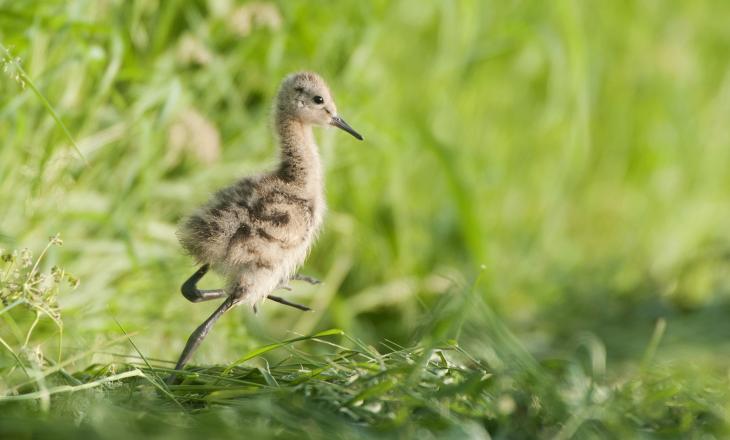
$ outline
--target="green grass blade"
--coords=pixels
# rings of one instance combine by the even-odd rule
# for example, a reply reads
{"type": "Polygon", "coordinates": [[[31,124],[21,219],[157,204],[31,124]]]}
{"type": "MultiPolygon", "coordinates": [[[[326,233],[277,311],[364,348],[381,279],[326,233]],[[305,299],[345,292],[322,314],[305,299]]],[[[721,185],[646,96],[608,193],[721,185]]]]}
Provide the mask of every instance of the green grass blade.
{"type": "MultiPolygon", "coordinates": [[[[70,143],[72,147],[82,160],[85,166],[88,166],[88,162],[75,141],[68,128],[44,94],[37,88],[34,82],[21,66],[12,56],[7,56],[19,74],[22,80],[33,92],[41,102],[43,106],[53,119],[57,125],[62,131],[64,135],[70,143]]],[[[0,49],[7,54],[11,52],[0,43],[0,49]]]]}
{"type": "Polygon", "coordinates": [[[277,343],[266,345],[252,351],[235,361],[224,370],[223,375],[227,374],[234,368],[249,360],[276,349],[293,343],[317,338],[326,336],[339,335],[343,335],[344,331],[335,328],[316,333],[313,335],[294,338],[277,343]]]}
{"type": "Polygon", "coordinates": [[[139,377],[151,380],[141,371],[137,369],[102,378],[98,380],[80,385],[73,386],[67,385],[50,388],[44,390],[31,393],[7,396],[0,396],[0,401],[17,401],[41,399],[54,394],[65,393],[71,393],[97,387],[106,383],[117,381],[133,377],[139,377]]]}

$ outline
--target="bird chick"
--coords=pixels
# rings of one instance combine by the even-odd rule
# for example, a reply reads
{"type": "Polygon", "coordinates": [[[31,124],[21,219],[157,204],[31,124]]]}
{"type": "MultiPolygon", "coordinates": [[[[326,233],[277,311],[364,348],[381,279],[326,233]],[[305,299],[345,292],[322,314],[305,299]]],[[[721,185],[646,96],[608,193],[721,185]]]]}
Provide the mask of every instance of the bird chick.
{"type": "Polygon", "coordinates": [[[192,333],[175,368],[181,370],[217,319],[236,305],[247,304],[255,310],[258,303],[265,298],[304,310],[310,309],[270,294],[278,287],[285,286],[289,280],[296,279],[316,283],[314,279],[296,274],[297,269],[301,266],[321,226],[326,207],[320,158],[311,127],[332,125],[349,133],[360,140],[364,139],[339,116],[330,91],[321,77],[311,72],[299,72],[286,77],[282,83],[275,101],[274,116],[280,147],[280,163],[273,171],[241,179],[232,185],[217,191],[211,200],[182,222],[178,234],[181,245],[202,267],[183,284],[181,291],[188,300],[197,302],[227,297],[220,307],[192,333]],[[224,275],[228,281],[225,289],[201,290],[195,286],[210,268],[224,275]]]}

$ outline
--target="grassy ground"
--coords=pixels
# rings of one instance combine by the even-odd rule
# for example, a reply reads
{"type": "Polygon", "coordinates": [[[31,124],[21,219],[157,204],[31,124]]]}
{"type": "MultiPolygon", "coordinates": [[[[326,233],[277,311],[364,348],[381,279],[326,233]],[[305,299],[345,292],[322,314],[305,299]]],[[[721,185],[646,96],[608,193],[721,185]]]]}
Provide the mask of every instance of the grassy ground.
{"type": "MultiPolygon", "coordinates": [[[[239,436],[274,437],[553,438],[722,438],[729,435],[730,234],[726,225],[730,214],[730,135],[730,3],[719,1],[550,2],[442,1],[303,2],[25,0],[0,0],[0,207],[0,290],[5,308],[0,309],[0,434],[5,437],[188,438],[239,436]],[[308,314],[266,303],[257,316],[241,309],[224,316],[202,346],[181,386],[165,386],[163,381],[190,332],[216,305],[187,303],[178,293],[179,285],[196,269],[175,242],[175,223],[221,185],[272,164],[276,154],[269,121],[271,99],[282,76],[302,68],[316,70],[330,81],[341,113],[367,139],[363,144],[327,129],[317,133],[326,168],[329,211],[324,232],[302,272],[324,279],[323,286],[296,285],[290,297],[316,309],[308,314]]],[[[220,280],[210,276],[204,286],[216,287],[220,280]]]]}

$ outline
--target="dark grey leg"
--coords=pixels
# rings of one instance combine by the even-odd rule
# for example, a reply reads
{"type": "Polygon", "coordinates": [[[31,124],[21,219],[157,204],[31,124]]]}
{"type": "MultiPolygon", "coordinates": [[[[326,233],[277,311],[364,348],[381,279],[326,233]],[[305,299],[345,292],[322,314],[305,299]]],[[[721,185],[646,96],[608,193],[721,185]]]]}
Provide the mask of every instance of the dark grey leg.
{"type": "MultiPolygon", "coordinates": [[[[228,297],[213,313],[210,317],[203,322],[190,336],[182,353],[175,367],[176,370],[182,370],[190,359],[197,348],[206,336],[216,321],[227,311],[233,307],[236,303],[234,297],[228,297]]],[[[167,383],[170,384],[174,383],[177,376],[173,374],[168,378],[167,383]]]]}
{"type": "Polygon", "coordinates": [[[181,287],[181,292],[185,298],[194,303],[216,299],[220,298],[226,295],[225,291],[222,289],[206,290],[201,290],[197,288],[197,282],[206,274],[209,269],[209,265],[205,264],[186,281],[185,281],[181,287]]]}
{"type": "Polygon", "coordinates": [[[315,278],[309,276],[298,274],[294,274],[291,279],[293,280],[297,280],[306,282],[313,285],[321,284],[321,281],[315,278]]]}
{"type": "Polygon", "coordinates": [[[275,302],[296,308],[303,311],[312,311],[309,307],[295,303],[289,301],[283,298],[276,296],[272,295],[268,295],[267,298],[275,302]]]}
{"type": "MultiPolygon", "coordinates": [[[[227,311],[235,305],[237,299],[233,296],[229,296],[215,311],[209,318],[205,321],[191,334],[183,351],[175,367],[176,370],[182,370],[192,356],[194,352],[206,336],[216,321],[227,311]]],[[[197,288],[197,282],[209,271],[209,265],[205,264],[198,269],[181,287],[181,292],[185,298],[194,303],[211,300],[223,297],[227,295],[224,289],[202,290],[197,288]]],[[[269,295],[268,298],[276,302],[296,308],[300,310],[307,311],[312,310],[305,306],[291,302],[277,296],[269,295]]],[[[167,380],[168,384],[174,383],[176,379],[176,375],[172,375],[167,380]]],[[[279,288],[291,290],[288,286],[282,284],[279,288]]]]}

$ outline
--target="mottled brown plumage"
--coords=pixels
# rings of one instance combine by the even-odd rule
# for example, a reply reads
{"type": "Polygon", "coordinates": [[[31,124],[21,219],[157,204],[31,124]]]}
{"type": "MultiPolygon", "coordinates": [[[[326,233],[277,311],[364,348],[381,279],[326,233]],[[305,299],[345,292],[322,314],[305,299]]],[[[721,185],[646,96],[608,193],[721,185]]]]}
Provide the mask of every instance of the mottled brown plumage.
{"type": "Polygon", "coordinates": [[[267,297],[288,303],[269,294],[279,286],[286,285],[303,262],[321,226],[325,209],[321,164],[311,127],[315,125],[334,125],[348,132],[359,139],[363,138],[338,117],[334,102],[326,84],[318,75],[308,71],[289,75],[282,83],[275,102],[275,125],[280,144],[280,162],[278,167],[270,172],[242,179],[230,186],[219,190],[210,201],[181,223],[177,236],[185,250],[203,266],[183,287],[183,294],[193,302],[227,296],[226,302],[192,335],[177,367],[181,368],[218,317],[237,304],[244,303],[254,306],[267,297]],[[198,291],[194,284],[207,272],[209,266],[227,277],[226,289],[218,291],[198,291]]]}

